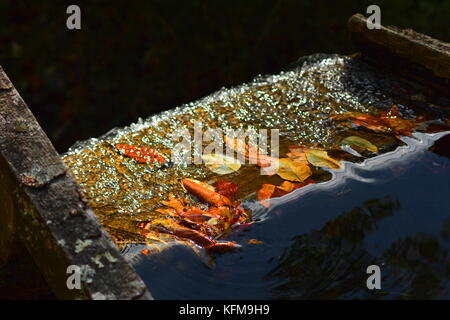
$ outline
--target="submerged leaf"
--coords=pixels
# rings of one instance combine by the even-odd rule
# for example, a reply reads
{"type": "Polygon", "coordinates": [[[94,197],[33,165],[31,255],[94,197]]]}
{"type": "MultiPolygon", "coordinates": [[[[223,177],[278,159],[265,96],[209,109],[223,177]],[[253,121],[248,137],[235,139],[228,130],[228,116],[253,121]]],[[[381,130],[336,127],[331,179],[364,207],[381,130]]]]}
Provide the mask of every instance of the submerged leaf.
{"type": "Polygon", "coordinates": [[[220,175],[228,174],[240,170],[241,164],[238,159],[232,158],[222,154],[210,154],[208,155],[203,155],[202,158],[205,162],[205,166],[211,171],[220,175]]]}
{"type": "Polygon", "coordinates": [[[312,172],[307,162],[303,162],[295,161],[289,158],[283,158],[279,160],[279,165],[277,173],[280,177],[286,180],[302,182],[311,176],[312,172]]]}
{"type": "Polygon", "coordinates": [[[173,195],[169,195],[169,200],[162,201],[162,202],[164,205],[169,207],[175,209],[177,213],[179,213],[183,212],[185,206],[180,200],[176,199],[173,195]]]}
{"type": "Polygon", "coordinates": [[[418,122],[413,119],[403,119],[401,118],[396,106],[393,106],[389,112],[382,112],[378,117],[370,115],[357,112],[349,112],[332,116],[331,119],[342,120],[346,120],[350,119],[354,124],[365,127],[371,130],[378,132],[391,132],[397,135],[401,135],[410,136],[412,132],[417,126],[418,122]]]}
{"type": "Polygon", "coordinates": [[[378,147],[373,144],[369,141],[360,137],[356,136],[350,136],[348,137],[347,137],[341,141],[341,144],[346,145],[353,145],[372,152],[378,152],[378,147]]]}
{"type": "Polygon", "coordinates": [[[161,163],[165,163],[167,162],[163,155],[158,151],[154,149],[145,147],[141,147],[125,144],[116,144],[115,146],[122,154],[132,158],[138,162],[143,163],[152,164],[156,162],[161,163]]]}
{"type": "Polygon", "coordinates": [[[250,163],[255,164],[262,168],[271,167],[276,167],[277,159],[271,156],[262,154],[258,149],[245,143],[245,142],[239,139],[232,137],[225,136],[224,139],[227,146],[237,152],[245,156],[246,159],[250,161],[250,163]]]}
{"type": "Polygon", "coordinates": [[[238,190],[238,186],[232,182],[228,181],[220,181],[220,180],[215,182],[213,186],[214,186],[216,192],[231,199],[233,198],[235,194],[238,190]]]}
{"type": "Polygon", "coordinates": [[[333,169],[339,169],[340,167],[340,162],[330,157],[329,156],[327,152],[322,150],[310,150],[306,152],[306,157],[307,159],[312,165],[320,167],[327,167],[333,169]]]}

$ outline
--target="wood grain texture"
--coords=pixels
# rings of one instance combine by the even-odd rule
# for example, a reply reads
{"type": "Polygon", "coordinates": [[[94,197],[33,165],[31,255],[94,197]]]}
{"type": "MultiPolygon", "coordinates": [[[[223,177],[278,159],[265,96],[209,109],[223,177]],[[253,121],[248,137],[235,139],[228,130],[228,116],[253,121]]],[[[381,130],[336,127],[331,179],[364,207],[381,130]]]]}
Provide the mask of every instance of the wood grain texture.
{"type": "MultiPolygon", "coordinates": [[[[1,230],[4,239],[15,233],[27,249],[56,296],[63,299],[152,299],[151,295],[143,282],[133,269],[123,258],[107,234],[100,225],[96,217],[81,197],[78,185],[68,172],[59,155],[16,90],[0,66],[0,194],[8,196],[9,200],[0,202],[0,225],[4,226],[1,230]],[[82,272],[82,290],[68,290],[66,283],[67,277],[66,271],[68,265],[80,265],[82,272]]],[[[3,239],[1,243],[5,248],[9,242],[3,239]]]]}

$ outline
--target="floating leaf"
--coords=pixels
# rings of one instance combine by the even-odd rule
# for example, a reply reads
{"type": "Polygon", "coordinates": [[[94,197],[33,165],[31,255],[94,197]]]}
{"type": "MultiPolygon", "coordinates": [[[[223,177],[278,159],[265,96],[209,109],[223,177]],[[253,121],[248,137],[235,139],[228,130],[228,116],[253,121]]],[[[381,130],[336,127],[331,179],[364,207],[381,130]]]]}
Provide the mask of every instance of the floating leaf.
{"type": "Polygon", "coordinates": [[[125,144],[116,144],[115,146],[122,154],[132,158],[138,162],[143,163],[152,164],[157,162],[160,163],[165,163],[167,162],[163,155],[158,151],[154,149],[145,147],[141,147],[125,144]]]}
{"type": "Polygon", "coordinates": [[[210,170],[220,175],[228,174],[240,170],[241,164],[238,159],[232,158],[222,154],[210,154],[208,155],[203,155],[202,158],[205,162],[205,166],[210,170]]]}
{"type": "Polygon", "coordinates": [[[340,167],[340,162],[330,157],[329,157],[327,152],[322,150],[310,150],[306,152],[306,157],[309,162],[310,163],[315,166],[322,167],[327,167],[333,169],[339,169],[340,167]]]}
{"type": "Polygon", "coordinates": [[[341,141],[341,144],[346,145],[353,145],[366,150],[373,152],[378,152],[378,147],[373,144],[369,141],[360,137],[356,136],[351,136],[347,137],[341,141]]]}
{"type": "Polygon", "coordinates": [[[248,244],[254,244],[256,245],[263,244],[263,242],[256,239],[249,239],[248,242],[248,244]]]}
{"type": "Polygon", "coordinates": [[[302,182],[311,176],[312,172],[310,167],[309,167],[308,163],[304,162],[298,162],[293,160],[289,158],[283,158],[279,160],[279,165],[277,173],[280,177],[286,180],[302,182]]]}
{"type": "Polygon", "coordinates": [[[261,188],[257,194],[258,201],[260,201],[264,206],[269,207],[270,204],[269,199],[277,197],[281,197],[295,190],[315,182],[313,179],[309,178],[307,180],[301,183],[295,183],[288,181],[284,181],[280,186],[276,186],[271,184],[263,184],[261,188]]]}
{"type": "Polygon", "coordinates": [[[263,184],[257,194],[257,198],[264,206],[268,208],[270,206],[270,202],[268,200],[274,197],[279,197],[284,195],[288,193],[287,191],[281,190],[274,185],[270,184],[263,184]]]}
{"type": "Polygon", "coordinates": [[[293,183],[289,181],[283,181],[283,182],[280,186],[276,187],[278,188],[285,191],[289,193],[298,188],[299,188],[298,183],[293,183]]]}
{"type": "Polygon", "coordinates": [[[335,115],[330,118],[340,120],[345,120],[350,119],[354,124],[365,127],[371,130],[378,132],[388,132],[390,131],[397,135],[401,135],[410,136],[412,132],[417,126],[417,121],[413,119],[403,119],[401,118],[396,106],[393,106],[389,112],[382,112],[378,117],[370,115],[357,112],[351,112],[335,115]]]}
{"type": "Polygon", "coordinates": [[[230,199],[216,192],[196,181],[191,179],[184,179],[183,184],[184,188],[191,194],[203,201],[208,203],[219,207],[225,205],[232,206],[230,199]]]}

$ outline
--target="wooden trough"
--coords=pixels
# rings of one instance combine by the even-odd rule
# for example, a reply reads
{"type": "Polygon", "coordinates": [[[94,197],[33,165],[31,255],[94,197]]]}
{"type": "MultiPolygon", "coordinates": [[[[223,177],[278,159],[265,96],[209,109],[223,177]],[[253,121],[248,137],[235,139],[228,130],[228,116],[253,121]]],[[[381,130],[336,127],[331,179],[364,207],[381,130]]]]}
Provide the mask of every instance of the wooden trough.
{"type": "MultiPolygon", "coordinates": [[[[152,299],[152,295],[131,265],[126,262],[108,235],[99,223],[94,213],[81,198],[79,187],[49,140],[1,67],[0,68],[0,266],[6,264],[19,248],[25,248],[56,297],[62,299],[152,299]],[[67,285],[69,266],[77,266],[81,272],[81,289],[69,289],[67,285]]],[[[448,97],[450,76],[450,48],[447,44],[410,30],[400,30],[393,27],[369,30],[366,26],[366,19],[358,14],[350,18],[348,26],[352,40],[370,62],[381,67],[380,72],[392,72],[406,74],[414,81],[425,83],[430,89],[430,95],[442,93],[448,97]]]]}

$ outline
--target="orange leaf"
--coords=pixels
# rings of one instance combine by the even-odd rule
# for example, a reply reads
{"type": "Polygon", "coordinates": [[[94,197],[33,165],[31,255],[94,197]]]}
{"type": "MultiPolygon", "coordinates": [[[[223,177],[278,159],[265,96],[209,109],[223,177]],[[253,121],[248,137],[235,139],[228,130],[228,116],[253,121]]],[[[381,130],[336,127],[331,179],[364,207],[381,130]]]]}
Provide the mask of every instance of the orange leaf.
{"type": "Polygon", "coordinates": [[[152,164],[156,162],[161,163],[166,163],[166,160],[160,152],[154,149],[149,148],[145,147],[141,147],[125,144],[116,144],[115,147],[124,155],[132,158],[138,162],[143,163],[152,164]]]}
{"type": "Polygon", "coordinates": [[[393,106],[389,112],[383,111],[378,117],[361,113],[355,112],[350,112],[342,114],[332,116],[331,118],[340,120],[344,120],[351,119],[354,124],[365,127],[371,130],[378,132],[386,132],[390,131],[397,135],[401,135],[410,136],[413,130],[417,125],[416,120],[402,119],[400,115],[396,106],[393,106]]]}
{"type": "Polygon", "coordinates": [[[268,200],[269,199],[275,197],[280,197],[288,193],[274,185],[270,184],[263,184],[257,195],[258,201],[259,201],[265,206],[268,208],[270,204],[268,200]]]}
{"type": "Polygon", "coordinates": [[[169,195],[169,200],[166,200],[162,201],[163,204],[171,208],[175,209],[177,213],[182,213],[185,208],[185,207],[181,201],[175,198],[171,195],[169,195]]]}
{"type": "Polygon", "coordinates": [[[184,187],[189,193],[203,201],[208,203],[219,207],[222,206],[233,206],[229,198],[211,190],[197,183],[190,179],[184,179],[182,183],[184,187]]]}
{"type": "Polygon", "coordinates": [[[225,136],[224,139],[227,146],[232,149],[239,153],[244,155],[247,160],[251,161],[251,163],[256,163],[259,167],[263,168],[268,167],[272,167],[276,166],[277,159],[268,155],[262,155],[258,149],[246,144],[245,142],[236,138],[232,137],[225,136]]]}
{"type": "Polygon", "coordinates": [[[295,190],[312,183],[316,183],[313,179],[309,178],[307,180],[301,183],[295,183],[288,181],[284,181],[280,186],[276,186],[271,184],[263,184],[257,195],[258,200],[267,208],[271,205],[269,199],[277,197],[281,197],[295,190]]]}

